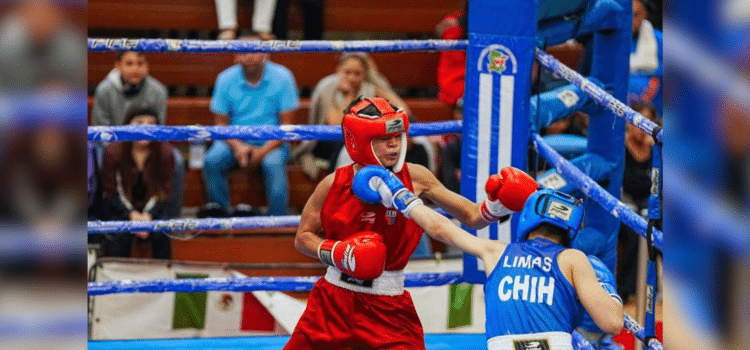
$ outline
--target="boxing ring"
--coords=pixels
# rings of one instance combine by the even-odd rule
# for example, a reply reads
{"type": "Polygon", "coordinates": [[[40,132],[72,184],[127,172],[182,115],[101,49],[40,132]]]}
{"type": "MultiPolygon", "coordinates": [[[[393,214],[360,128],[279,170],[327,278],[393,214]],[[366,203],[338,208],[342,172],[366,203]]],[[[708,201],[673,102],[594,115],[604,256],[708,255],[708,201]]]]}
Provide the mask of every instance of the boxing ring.
{"type": "MultiPolygon", "coordinates": [[[[488,176],[509,165],[537,172],[527,161],[529,149],[545,160],[552,168],[536,176],[540,183],[584,197],[587,214],[585,225],[592,235],[615,232],[623,222],[650,243],[647,284],[648,296],[645,328],[626,313],[624,327],[651,349],[662,349],[655,337],[654,316],[656,289],[655,257],[663,248],[663,235],[659,228],[661,217],[661,128],[620,101],[625,95],[630,26],[630,2],[617,0],[578,1],[574,3],[534,2],[496,4],[491,1],[477,0],[470,9],[469,40],[347,41],[217,41],[161,39],[88,39],[89,51],[110,51],[125,50],[178,53],[243,52],[387,52],[467,50],[466,90],[464,101],[464,121],[411,124],[410,136],[463,133],[461,195],[476,202],[484,199],[484,183],[488,176]],[[656,140],[648,221],[619,201],[623,162],[624,122],[633,124],[656,140]],[[560,143],[551,143],[537,132],[542,128],[583,108],[590,116],[590,134],[584,147],[576,151],[581,155],[569,160],[559,154],[560,143]],[[585,78],[546,53],[542,48],[582,34],[593,34],[594,52],[591,77],[585,78]],[[568,80],[570,85],[529,97],[532,63],[535,59],[543,67],[568,80]],[[489,14],[506,9],[512,5],[517,18],[499,24],[489,14]],[[559,96],[563,91],[576,97],[574,103],[559,96]],[[571,14],[578,16],[578,25],[571,25],[571,14]]],[[[280,126],[140,126],[88,127],[88,141],[116,142],[141,140],[198,142],[229,139],[298,141],[303,140],[342,140],[341,128],[337,126],[284,125],[280,126]]],[[[88,283],[89,297],[105,298],[110,294],[143,293],[233,291],[309,291],[319,277],[232,277],[226,278],[127,280],[88,283]]],[[[219,219],[180,219],[145,222],[113,221],[88,223],[88,235],[123,232],[179,232],[294,227],[299,224],[299,216],[219,219]]],[[[289,336],[252,336],[237,338],[130,340],[89,340],[89,349],[165,348],[170,349],[238,348],[279,349],[287,342],[289,336]]],[[[463,271],[406,274],[405,287],[439,286],[464,282],[482,283],[484,279],[483,265],[472,257],[464,254],[463,271]]],[[[484,334],[425,334],[426,349],[474,349],[487,347],[484,334]]],[[[516,240],[510,234],[517,221],[516,217],[502,224],[493,224],[482,230],[470,231],[480,237],[510,241],[516,240]]],[[[575,331],[573,340],[576,350],[593,348],[575,331]]]]}

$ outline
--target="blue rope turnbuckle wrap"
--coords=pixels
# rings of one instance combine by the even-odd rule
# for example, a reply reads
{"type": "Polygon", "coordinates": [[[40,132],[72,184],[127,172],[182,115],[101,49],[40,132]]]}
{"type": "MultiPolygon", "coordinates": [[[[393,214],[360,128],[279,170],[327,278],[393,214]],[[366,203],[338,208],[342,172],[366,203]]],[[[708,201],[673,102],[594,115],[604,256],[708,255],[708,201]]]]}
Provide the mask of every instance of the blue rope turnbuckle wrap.
{"type": "MultiPolygon", "coordinates": [[[[647,221],[635,213],[629,208],[610,194],[589,177],[585,175],[582,171],[568,161],[548,145],[547,145],[539,134],[533,133],[532,140],[535,150],[551,164],[564,177],[572,183],[578,188],[588,197],[592,199],[617,218],[622,222],[630,227],[636,232],[643,237],[647,237],[647,221]]],[[[653,228],[653,244],[659,251],[663,251],[663,234],[660,230],[653,228]]]]}
{"type": "Polygon", "coordinates": [[[644,334],[645,330],[633,317],[626,313],[624,315],[624,327],[632,334],[642,342],[647,345],[650,350],[662,350],[663,348],[662,344],[655,338],[650,338],[647,343],[644,334]]]}
{"type": "Polygon", "coordinates": [[[574,70],[566,66],[552,56],[542,50],[537,48],[536,53],[537,60],[546,68],[564,78],[592,97],[595,102],[611,111],[616,115],[623,118],[648,134],[653,136],[658,143],[663,143],[663,130],[657,125],[641,114],[635,111],[595,84],[590,81],[574,70]]]}
{"type": "Polygon", "coordinates": [[[147,52],[196,53],[238,53],[261,52],[267,53],[300,52],[371,52],[437,51],[456,50],[466,50],[468,46],[468,40],[374,40],[352,41],[296,41],[274,40],[263,41],[231,40],[160,39],[140,39],[120,38],[116,39],[100,38],[88,38],[88,51],[119,51],[123,50],[147,52]]]}

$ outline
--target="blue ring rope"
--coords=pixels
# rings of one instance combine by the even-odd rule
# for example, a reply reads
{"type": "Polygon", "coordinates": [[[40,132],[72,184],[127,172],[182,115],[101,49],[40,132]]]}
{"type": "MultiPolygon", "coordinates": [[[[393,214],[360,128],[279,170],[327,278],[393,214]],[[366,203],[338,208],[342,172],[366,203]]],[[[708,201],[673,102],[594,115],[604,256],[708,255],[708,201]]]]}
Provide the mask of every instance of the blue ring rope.
{"type": "MultiPolygon", "coordinates": [[[[624,313],[624,326],[628,331],[645,344],[645,331],[642,325],[639,324],[633,317],[626,313],[624,313]]],[[[647,345],[650,350],[664,350],[662,345],[656,338],[652,338],[647,345]]]]}
{"type": "Polygon", "coordinates": [[[164,220],[142,221],[88,221],[88,231],[89,235],[96,234],[108,234],[124,232],[138,232],[142,231],[151,232],[174,232],[216,230],[249,229],[291,227],[298,227],[300,220],[300,216],[258,216],[260,217],[233,218],[215,219],[217,218],[197,219],[180,219],[164,220]]]}
{"type": "MultiPolygon", "coordinates": [[[[158,125],[140,126],[88,126],[88,140],[109,142],[116,141],[135,141],[140,140],[163,141],[186,141],[197,142],[215,140],[237,139],[250,140],[279,140],[288,141],[311,140],[343,140],[341,126],[311,125],[273,125],[251,126],[162,126],[158,125]]],[[[409,136],[419,136],[436,135],[446,133],[462,133],[462,121],[442,121],[429,123],[415,123],[410,125],[409,136]]]]}
{"type": "Polygon", "coordinates": [[[120,38],[116,39],[100,38],[87,38],[88,50],[97,52],[126,50],[131,51],[152,52],[189,53],[240,53],[261,52],[266,53],[299,52],[371,52],[439,51],[458,50],[466,50],[468,46],[468,40],[370,40],[348,41],[300,41],[270,40],[266,41],[226,40],[167,39],[142,39],[120,38]]]}
{"type": "MultiPolygon", "coordinates": [[[[298,227],[300,220],[300,216],[260,216],[256,217],[243,217],[231,218],[181,219],[142,221],[88,221],[88,235],[105,234],[111,234],[123,232],[175,232],[217,230],[253,229],[268,228],[291,227],[298,227]]],[[[438,207],[437,212],[449,218],[453,218],[450,214],[439,208],[438,207]]]]}
{"type": "MultiPolygon", "coordinates": [[[[658,125],[651,121],[593,83],[574,70],[566,66],[557,59],[537,47],[536,52],[537,61],[549,70],[557,74],[576,86],[589,95],[600,105],[608,109],[618,116],[623,118],[645,132],[649,135],[653,135],[654,129],[658,128],[658,125]]],[[[663,130],[658,130],[655,137],[659,142],[663,142],[663,130]]]]}
{"type": "MultiPolygon", "coordinates": [[[[584,174],[581,170],[564,158],[547,144],[538,133],[533,133],[532,136],[533,145],[537,152],[541,155],[566,179],[570,181],[588,197],[592,199],[617,218],[622,222],[630,227],[641,236],[646,238],[647,221],[635,213],[605,190],[589,177],[584,174]]],[[[663,233],[659,230],[653,228],[653,244],[659,251],[663,251],[663,233]]]]}
{"type": "MultiPolygon", "coordinates": [[[[653,228],[657,224],[661,222],[662,180],[663,175],[662,160],[662,145],[654,144],[652,148],[651,194],[648,201],[648,209],[649,227],[653,228]]],[[[647,339],[655,338],[655,306],[657,290],[657,275],[655,257],[654,251],[650,249],[648,254],[646,284],[646,302],[645,325],[645,332],[647,339]]]]}
{"type": "MultiPolygon", "coordinates": [[[[246,292],[253,291],[294,291],[301,292],[311,290],[314,285],[320,277],[315,275],[308,277],[265,277],[231,278],[181,279],[176,280],[170,279],[144,280],[123,280],[100,282],[88,282],[88,295],[92,296],[119,293],[151,293],[174,292],[193,293],[198,292],[221,291],[246,292]]],[[[445,273],[405,273],[405,287],[439,286],[449,284],[457,284],[463,282],[463,278],[461,272],[449,272],[445,273]]]]}

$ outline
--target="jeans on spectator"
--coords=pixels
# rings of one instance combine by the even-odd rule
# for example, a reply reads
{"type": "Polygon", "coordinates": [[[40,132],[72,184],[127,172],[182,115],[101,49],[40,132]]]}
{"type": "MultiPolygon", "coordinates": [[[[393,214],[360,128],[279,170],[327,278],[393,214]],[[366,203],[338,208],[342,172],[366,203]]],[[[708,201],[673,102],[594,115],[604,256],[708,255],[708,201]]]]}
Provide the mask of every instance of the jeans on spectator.
{"type": "MultiPolygon", "coordinates": [[[[214,202],[220,204],[224,209],[229,210],[230,202],[228,175],[229,171],[236,168],[238,164],[229,146],[224,141],[215,141],[208,150],[205,157],[204,166],[202,174],[208,202],[214,202]]],[[[263,159],[261,164],[269,207],[267,214],[273,216],[286,215],[288,202],[288,182],[286,170],[286,165],[288,157],[288,144],[283,144],[282,146],[268,153],[263,159]]]]}

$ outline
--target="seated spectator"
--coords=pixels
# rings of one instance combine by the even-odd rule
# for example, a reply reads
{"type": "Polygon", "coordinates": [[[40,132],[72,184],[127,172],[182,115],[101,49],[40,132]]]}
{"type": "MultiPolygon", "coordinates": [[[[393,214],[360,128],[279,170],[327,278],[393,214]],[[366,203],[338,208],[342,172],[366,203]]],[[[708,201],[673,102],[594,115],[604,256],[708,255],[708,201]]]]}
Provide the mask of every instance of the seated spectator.
{"type": "Polygon", "coordinates": [[[152,77],[148,75],[148,64],[144,53],[129,51],[120,51],[114,64],[114,68],[96,88],[93,106],[91,112],[91,126],[114,126],[126,124],[126,113],[132,106],[145,104],[152,107],[156,112],[157,121],[160,125],[165,123],[168,91],[164,85],[152,77]]]}
{"type": "MultiPolygon", "coordinates": [[[[438,63],[437,78],[439,89],[438,98],[443,102],[453,107],[464,94],[464,86],[466,63],[466,51],[442,51],[438,63]]],[[[436,33],[439,38],[446,40],[467,39],[467,33],[468,1],[464,1],[463,9],[450,14],[443,18],[440,23],[436,26],[436,33]]]]}
{"type": "MultiPolygon", "coordinates": [[[[172,195],[174,173],[175,169],[172,146],[166,142],[136,141],[113,143],[106,148],[102,172],[102,185],[103,189],[102,200],[103,205],[102,219],[109,220],[148,221],[168,218],[169,202],[172,195]]],[[[152,246],[154,258],[169,259],[171,255],[170,240],[164,233],[139,232],[134,235],[130,233],[120,233],[115,236],[111,245],[111,256],[126,257],[130,256],[130,248],[133,239],[147,240],[152,246]]],[[[130,125],[157,125],[156,110],[147,105],[135,105],[127,112],[125,122],[130,125]]]]}
{"type": "Polygon", "coordinates": [[[31,91],[49,84],[77,87],[85,84],[86,72],[86,60],[85,51],[82,46],[84,35],[70,19],[63,3],[55,1],[5,1],[0,19],[0,59],[0,91],[17,93],[31,91]]]}
{"type": "MultiPolygon", "coordinates": [[[[622,201],[637,213],[643,214],[647,213],[651,184],[652,148],[654,141],[650,135],[629,123],[626,125],[625,146],[625,166],[623,174],[623,188],[622,201]]],[[[618,292],[625,301],[635,293],[636,287],[638,248],[638,243],[640,236],[627,226],[623,224],[620,230],[619,243],[623,249],[618,261],[621,270],[618,274],[618,292]]],[[[656,108],[651,104],[644,102],[631,103],[631,108],[653,121],[657,121],[656,116],[656,108]]]]}
{"type": "MultiPolygon", "coordinates": [[[[341,55],[336,73],[330,75],[322,79],[313,90],[309,110],[308,123],[314,125],[340,125],[344,109],[359,96],[366,98],[371,97],[383,97],[398,106],[403,106],[407,113],[411,114],[406,105],[391,88],[387,80],[378,73],[370,56],[363,53],[346,53],[341,55]]],[[[307,141],[300,144],[294,151],[294,158],[300,162],[304,171],[311,179],[317,180],[320,169],[319,164],[328,169],[329,173],[336,169],[337,160],[343,147],[343,141],[307,141]]]]}
{"type": "Polygon", "coordinates": [[[644,101],[654,105],[659,116],[662,112],[663,44],[663,33],[654,27],[647,19],[649,13],[647,0],[633,0],[633,22],[632,31],[633,35],[631,43],[629,88],[628,93],[628,102],[644,101]]]}
{"type": "MultiPolygon", "coordinates": [[[[294,77],[289,69],[268,60],[269,55],[264,53],[249,53],[235,55],[236,64],[221,72],[217,78],[209,109],[214,113],[216,125],[237,125],[248,126],[292,124],[294,111],[299,107],[299,97],[294,77]]],[[[230,199],[228,177],[229,171],[238,167],[246,171],[262,168],[269,206],[267,215],[286,215],[288,200],[288,184],[286,166],[288,155],[288,146],[281,141],[243,141],[236,138],[224,141],[214,141],[206,153],[203,171],[203,179],[209,203],[215,203],[229,213],[230,199]]],[[[244,40],[257,40],[261,38],[254,34],[240,38],[244,40]]]]}
{"type": "MultiPolygon", "coordinates": [[[[230,40],[235,39],[238,32],[237,7],[237,0],[215,0],[215,4],[217,16],[217,20],[220,31],[217,40],[230,40]]],[[[271,33],[273,18],[275,12],[277,0],[254,0],[254,4],[252,20],[252,30],[265,40],[270,40],[272,37],[271,33]]]]}

